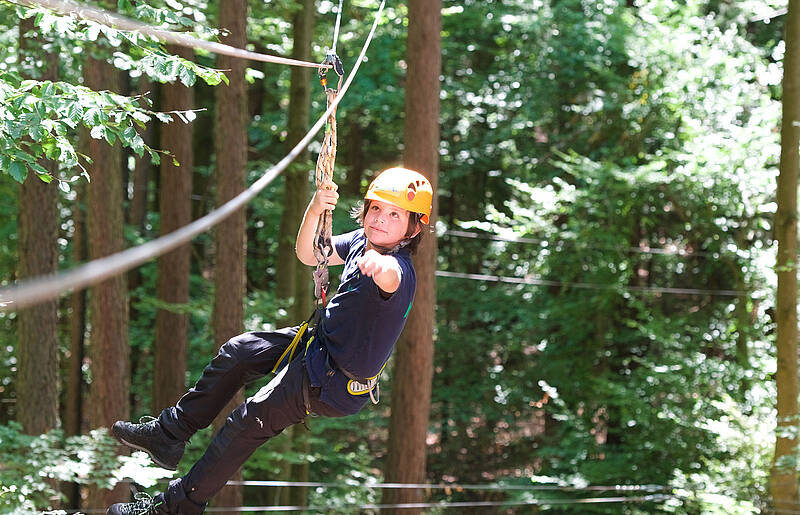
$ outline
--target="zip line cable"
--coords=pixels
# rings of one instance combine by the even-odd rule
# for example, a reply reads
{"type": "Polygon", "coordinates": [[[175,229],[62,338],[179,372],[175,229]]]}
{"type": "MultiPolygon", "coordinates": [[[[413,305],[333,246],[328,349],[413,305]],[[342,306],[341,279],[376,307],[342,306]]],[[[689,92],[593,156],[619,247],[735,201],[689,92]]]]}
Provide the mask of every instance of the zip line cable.
{"type": "Polygon", "coordinates": [[[589,491],[602,492],[673,492],[673,487],[658,485],[598,485],[582,487],[532,484],[528,485],[507,485],[494,483],[486,484],[460,484],[396,483],[358,483],[352,484],[341,482],[311,482],[267,480],[248,480],[236,481],[230,480],[225,483],[229,486],[280,487],[304,487],[315,488],[319,487],[340,488],[395,489],[454,490],[452,491],[471,490],[524,491],[546,491],[579,492],[589,491]]]}
{"type": "Polygon", "coordinates": [[[129,270],[134,267],[180,246],[199,234],[206,231],[243,207],[281,173],[303,150],[326,122],[348,89],[365,57],[385,5],[385,0],[381,0],[374,22],[352,71],[343,85],[339,93],[328,108],[307,133],[287,155],[265,173],[247,189],[212,212],[164,236],[138,246],[84,264],[67,271],[20,282],[12,286],[0,289],[0,311],[13,311],[59,297],[62,292],[87,287],[129,270]]]}
{"type": "MultiPolygon", "coordinates": [[[[333,508],[329,506],[302,506],[298,505],[272,506],[206,507],[207,512],[245,513],[250,512],[303,511],[308,512],[329,513],[333,510],[348,512],[352,510],[377,510],[393,508],[402,509],[427,508],[499,507],[526,506],[541,506],[591,504],[636,503],[653,502],[658,502],[676,497],[672,495],[657,494],[635,497],[593,497],[577,499],[535,499],[531,500],[487,501],[435,502],[426,502],[387,504],[365,504],[333,508]]],[[[106,509],[89,509],[80,511],[86,513],[105,513],[106,509]]]]}
{"type": "MultiPolygon", "coordinates": [[[[427,502],[388,504],[367,504],[337,508],[345,511],[354,510],[379,510],[392,508],[403,509],[430,508],[494,507],[529,506],[539,506],[583,504],[632,503],[655,502],[665,500],[673,496],[657,495],[636,497],[601,497],[578,499],[560,499],[517,501],[427,502]]],[[[262,512],[285,511],[305,511],[325,513],[330,512],[332,508],[327,506],[245,506],[243,507],[210,507],[205,510],[209,512],[262,512]]]]}
{"type": "MultiPolygon", "coordinates": [[[[524,237],[504,237],[496,234],[488,233],[481,233],[447,229],[443,235],[457,237],[514,243],[520,243],[540,245],[544,243],[548,244],[547,248],[551,250],[550,241],[524,237]]],[[[606,250],[622,250],[626,252],[646,254],[671,255],[675,255],[685,257],[693,257],[697,256],[702,257],[714,256],[714,252],[698,251],[689,252],[679,249],[673,249],[642,247],[626,247],[628,248],[615,247],[591,246],[587,245],[583,248],[606,250]]],[[[556,240],[560,243],[571,246],[578,246],[579,241],[561,240],[556,240]]]]}
{"type": "MultiPolygon", "coordinates": [[[[434,274],[440,277],[462,279],[484,282],[497,282],[515,284],[522,284],[538,286],[569,287],[602,290],[608,290],[629,291],[645,293],[695,295],[712,295],[745,297],[753,294],[752,292],[744,290],[704,289],[674,288],[666,287],[620,286],[611,284],[572,282],[503,276],[487,274],[472,274],[441,270],[436,270],[434,274]]],[[[254,249],[247,249],[248,254],[253,254],[257,256],[266,256],[270,253],[264,250],[254,249]]]]}
{"type": "Polygon", "coordinates": [[[202,40],[186,34],[160,29],[138,21],[94,7],[88,6],[72,0],[13,0],[16,4],[31,7],[42,7],[64,16],[75,16],[79,18],[122,30],[136,32],[153,37],[165,43],[195,49],[203,49],[216,54],[257,61],[303,67],[316,68],[331,68],[331,65],[314,63],[288,58],[254,52],[224,44],[202,40]]]}
{"type": "Polygon", "coordinates": [[[646,293],[694,295],[708,295],[742,297],[748,296],[751,292],[740,290],[711,290],[688,288],[658,287],[630,286],[621,286],[606,284],[575,282],[549,280],[481,274],[471,274],[437,270],[434,274],[439,277],[465,279],[486,282],[499,282],[503,283],[574,288],[601,290],[621,290],[646,293]]]}

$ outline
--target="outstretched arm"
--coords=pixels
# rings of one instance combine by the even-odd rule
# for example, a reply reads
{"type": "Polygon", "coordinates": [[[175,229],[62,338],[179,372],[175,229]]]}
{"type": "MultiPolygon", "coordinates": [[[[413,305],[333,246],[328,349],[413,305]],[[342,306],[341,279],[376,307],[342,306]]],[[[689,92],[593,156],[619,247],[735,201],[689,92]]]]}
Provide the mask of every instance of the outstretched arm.
{"type": "MultiPolygon", "coordinates": [[[[298,259],[304,264],[310,266],[315,266],[317,263],[313,250],[313,242],[318,221],[320,216],[324,210],[332,211],[335,207],[339,196],[337,192],[338,187],[335,183],[331,182],[321,186],[315,193],[306,209],[302,222],[297,235],[295,248],[298,259]]],[[[329,265],[339,265],[345,263],[335,250],[329,258],[329,265]]]]}
{"type": "Polygon", "coordinates": [[[358,260],[358,265],[362,273],[371,278],[384,293],[394,293],[399,287],[402,277],[402,270],[396,258],[390,255],[383,255],[373,249],[369,249],[358,260]]]}

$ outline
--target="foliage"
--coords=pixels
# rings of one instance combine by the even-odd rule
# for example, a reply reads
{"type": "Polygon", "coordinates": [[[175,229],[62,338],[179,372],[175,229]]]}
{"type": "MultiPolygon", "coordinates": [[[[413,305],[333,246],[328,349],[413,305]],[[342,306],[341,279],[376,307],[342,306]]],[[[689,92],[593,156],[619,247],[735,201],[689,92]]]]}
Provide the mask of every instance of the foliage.
{"type": "Polygon", "coordinates": [[[131,478],[140,484],[151,485],[164,474],[165,470],[149,465],[149,458],[143,453],[136,453],[135,457],[117,456],[118,444],[102,429],[92,431],[87,435],[65,437],[60,430],[53,430],[46,434],[33,436],[23,434],[20,425],[11,421],[8,425],[0,425],[0,443],[5,451],[0,470],[0,512],[30,512],[43,509],[50,509],[62,495],[58,490],[58,481],[74,482],[83,485],[94,485],[105,488],[112,487],[124,478],[131,478]]]}
{"type": "Polygon", "coordinates": [[[4,122],[0,128],[0,165],[16,181],[22,183],[30,170],[47,183],[56,178],[62,188],[68,190],[66,182],[54,177],[37,162],[42,158],[57,160],[68,168],[79,166],[78,154],[69,139],[69,133],[80,126],[86,127],[94,139],[105,139],[111,146],[118,140],[141,156],[146,150],[158,161],[157,154],[145,144],[133,126],[143,126],[154,113],[144,109],[135,100],[107,92],[96,93],[87,88],[60,82],[21,80],[19,76],[9,73],[5,73],[0,76],[0,114],[4,122]]]}
{"type": "MultiPolygon", "coordinates": [[[[769,396],[749,396],[748,384],[764,384],[769,350],[769,319],[763,305],[772,273],[755,263],[770,262],[771,198],[777,152],[775,106],[769,87],[775,83],[775,69],[735,26],[703,12],[702,2],[680,7],[671,2],[593,4],[567,1],[520,5],[516,2],[488,2],[469,6],[453,5],[445,10],[445,64],[443,102],[443,136],[440,214],[445,227],[490,233],[472,242],[449,233],[440,243],[440,266],[450,271],[501,275],[541,282],[532,286],[471,284],[461,279],[439,279],[437,356],[432,431],[437,436],[429,461],[429,478],[478,482],[497,477],[546,473],[572,484],[670,484],[686,477],[727,498],[728,506],[763,495],[764,481],[726,490],[728,467],[743,455],[766,466],[769,449],[751,443],[770,436],[763,429],[747,443],[714,425],[732,416],[736,403],[747,405],[737,423],[752,424],[758,419],[749,410],[768,410],[769,396]],[[753,292],[753,301],[706,292],[695,295],[660,292],[657,287],[753,292]],[[486,244],[495,233],[508,240],[486,244]]],[[[711,506],[711,496],[695,501],[680,501],[678,510],[711,506]]],[[[581,507],[578,511],[619,512],[620,507],[581,507]]],[[[648,512],[668,506],[660,504],[640,508],[648,512]]]]}
{"type": "MultiPolygon", "coordinates": [[[[783,49],[781,16],[754,22],[782,7],[777,2],[524,0],[444,0],[438,246],[441,271],[510,277],[518,283],[438,278],[436,354],[427,479],[432,482],[532,484],[546,481],[558,491],[449,492],[449,500],[578,500],[588,485],[655,485],[668,494],[647,503],[550,505],[541,511],[587,513],[744,513],[769,509],[765,487],[774,434],[773,339],[774,249],[770,234],[778,150],[776,133],[783,49]]],[[[14,112],[2,122],[11,150],[0,157],[14,175],[49,150],[67,165],[81,156],[68,150],[78,126],[89,124],[97,137],[149,151],[137,141],[141,124],[159,119],[158,100],[92,92],[78,86],[82,61],[91,54],[110,60],[133,77],[143,73],[158,81],[219,78],[209,55],[198,53],[198,66],[173,58],[149,38],[34,11],[44,43],[62,54],[61,82],[40,81],[30,61],[16,62],[15,23],[0,12],[1,77],[12,83],[0,108],[14,112]]],[[[344,191],[333,223],[338,233],[354,227],[345,212],[373,170],[401,161],[405,82],[411,81],[405,59],[406,9],[389,5],[365,63],[338,111],[340,141],[336,172],[340,185],[356,170],[355,189],[344,191]]],[[[311,419],[310,452],[264,445],[245,466],[245,479],[276,479],[276,462],[309,463],[311,481],[360,482],[382,479],[391,393],[391,364],[382,378],[383,402],[347,419],[311,419]]],[[[131,345],[137,360],[132,382],[133,417],[149,413],[152,331],[158,306],[191,313],[188,382],[196,380],[219,342],[209,342],[214,251],[206,235],[194,242],[191,299],[185,306],[164,305],[155,296],[154,263],[141,268],[143,283],[132,295],[131,345]]],[[[283,190],[281,179],[248,207],[248,287],[246,328],[269,329],[285,308],[272,295],[283,190]]],[[[250,72],[249,180],[285,155],[289,72],[282,67],[253,64],[250,72]]],[[[132,17],[212,38],[216,3],[170,1],[149,6],[120,2],[120,8],[132,17]]],[[[289,55],[295,1],[274,0],[250,6],[249,38],[256,50],[289,55]]],[[[195,193],[203,197],[200,214],[211,206],[215,155],[212,153],[213,91],[197,83],[195,193]]],[[[349,70],[371,21],[372,1],[345,2],[338,52],[349,70]]],[[[380,491],[342,488],[312,491],[309,503],[336,511],[379,500],[380,491]]],[[[0,316],[0,381],[4,398],[14,394],[13,314],[0,316]]],[[[5,204],[0,270],[13,269],[16,252],[13,201],[5,204]]],[[[334,2],[319,2],[314,54],[321,58],[332,37],[334,2]]],[[[192,439],[179,474],[201,455],[210,436],[207,430],[192,439]]],[[[325,101],[312,75],[312,119],[321,114],[325,101]]],[[[45,502],[44,491],[28,486],[31,503],[45,502]]],[[[150,213],[147,238],[158,231],[158,215],[150,213]]],[[[0,194],[15,195],[15,183],[7,180],[0,194]]],[[[313,162],[292,165],[310,171],[313,162]]]]}
{"type": "MultiPolygon", "coordinates": [[[[152,101],[146,98],[132,98],[110,92],[95,92],[85,87],[65,82],[22,80],[20,73],[36,74],[36,67],[29,67],[23,58],[18,69],[0,72],[0,117],[3,121],[0,131],[0,167],[21,184],[30,170],[47,183],[56,178],[63,189],[68,189],[67,181],[54,177],[37,162],[44,158],[57,161],[63,169],[83,168],[73,142],[76,138],[78,127],[85,127],[94,139],[105,139],[111,146],[117,141],[140,156],[147,150],[156,165],[159,160],[158,154],[144,142],[138,132],[153,116],[165,124],[172,121],[170,114],[154,112],[148,109],[152,101]]],[[[33,16],[38,32],[26,36],[54,41],[52,46],[97,45],[88,52],[99,58],[111,58],[106,47],[114,49],[129,45],[127,52],[114,52],[113,59],[117,68],[144,73],[161,82],[178,80],[191,87],[199,77],[209,84],[215,85],[226,79],[222,73],[166,53],[155,40],[136,32],[125,32],[92,22],[56,15],[42,8],[28,9],[18,7],[16,11],[21,20],[33,16]]],[[[166,10],[143,6],[138,12],[162,23],[190,23],[189,19],[166,10]]],[[[172,113],[187,123],[194,118],[194,113],[177,113],[172,113]]]]}

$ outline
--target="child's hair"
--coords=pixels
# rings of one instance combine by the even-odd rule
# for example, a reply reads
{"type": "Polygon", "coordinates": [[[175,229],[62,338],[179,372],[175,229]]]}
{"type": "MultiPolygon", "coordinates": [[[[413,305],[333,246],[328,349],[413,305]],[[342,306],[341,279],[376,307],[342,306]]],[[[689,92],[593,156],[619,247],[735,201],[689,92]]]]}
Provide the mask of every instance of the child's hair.
{"type": "MultiPolygon", "coordinates": [[[[415,254],[418,247],[422,240],[424,225],[420,223],[422,214],[410,211],[409,214],[409,220],[406,235],[407,240],[415,231],[419,225],[420,231],[412,238],[408,242],[404,247],[409,249],[411,254],[415,254]]],[[[354,219],[363,227],[364,220],[372,200],[367,199],[358,202],[351,210],[350,215],[354,219]]]]}

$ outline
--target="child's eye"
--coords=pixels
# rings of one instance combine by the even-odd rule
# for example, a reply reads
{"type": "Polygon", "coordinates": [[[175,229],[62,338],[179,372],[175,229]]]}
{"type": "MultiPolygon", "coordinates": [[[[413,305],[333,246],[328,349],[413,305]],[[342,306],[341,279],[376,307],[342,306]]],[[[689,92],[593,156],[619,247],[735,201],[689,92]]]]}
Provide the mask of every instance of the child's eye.
{"type": "Polygon", "coordinates": [[[392,212],[391,215],[394,218],[399,218],[399,213],[395,212],[392,212]]]}

